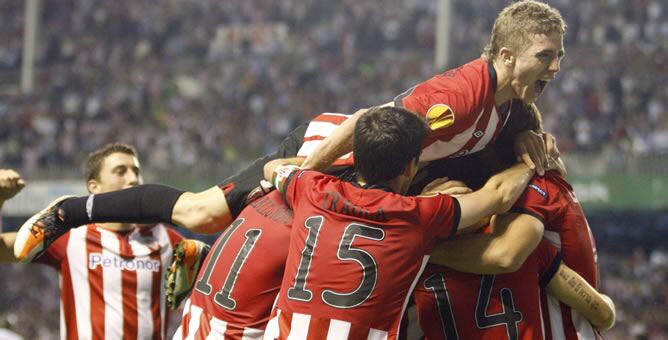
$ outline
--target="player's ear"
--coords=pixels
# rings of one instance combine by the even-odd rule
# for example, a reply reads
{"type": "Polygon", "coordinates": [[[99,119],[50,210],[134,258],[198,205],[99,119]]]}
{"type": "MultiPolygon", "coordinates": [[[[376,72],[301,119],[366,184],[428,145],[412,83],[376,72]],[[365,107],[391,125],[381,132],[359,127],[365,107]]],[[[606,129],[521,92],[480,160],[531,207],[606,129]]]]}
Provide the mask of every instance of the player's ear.
{"type": "Polygon", "coordinates": [[[499,50],[498,55],[498,57],[504,66],[509,67],[510,67],[514,66],[516,59],[515,53],[509,48],[507,47],[503,47],[499,50]]]}
{"type": "Polygon", "coordinates": [[[96,193],[100,190],[100,186],[98,182],[94,179],[90,179],[92,180],[88,180],[87,184],[87,188],[90,194],[91,193],[96,193]]]}

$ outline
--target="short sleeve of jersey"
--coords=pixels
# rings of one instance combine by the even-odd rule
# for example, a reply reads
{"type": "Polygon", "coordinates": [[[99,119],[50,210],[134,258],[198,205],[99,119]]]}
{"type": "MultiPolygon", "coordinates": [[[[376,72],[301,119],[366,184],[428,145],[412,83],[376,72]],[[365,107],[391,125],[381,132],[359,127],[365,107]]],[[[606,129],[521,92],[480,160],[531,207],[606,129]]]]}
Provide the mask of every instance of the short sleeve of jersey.
{"type": "Polygon", "coordinates": [[[288,206],[293,209],[295,208],[295,203],[299,201],[304,190],[299,189],[303,187],[302,182],[312,183],[313,182],[308,179],[319,173],[311,170],[303,170],[299,169],[291,172],[286,178],[282,191],[284,200],[288,206]]]}
{"type": "Polygon", "coordinates": [[[45,264],[57,268],[66,256],[66,252],[69,236],[69,230],[67,233],[60,237],[55,241],[38,257],[35,260],[36,263],[45,264]]]}
{"type": "Polygon", "coordinates": [[[437,135],[446,134],[455,134],[465,130],[474,124],[475,116],[471,114],[471,101],[466,99],[464,95],[455,91],[444,89],[440,89],[429,82],[433,80],[429,80],[412,88],[412,91],[404,97],[398,96],[395,100],[395,106],[402,107],[423,117],[424,117],[431,130],[437,135]]]}
{"type": "Polygon", "coordinates": [[[549,283],[557,272],[562,261],[562,256],[555,246],[551,244],[548,240],[543,238],[532,254],[537,258],[539,271],[539,280],[541,288],[545,288],[549,283]]]}
{"type": "Polygon", "coordinates": [[[545,224],[552,211],[556,209],[556,197],[550,197],[550,193],[545,181],[539,177],[535,176],[529,183],[527,187],[523,193],[513,206],[510,211],[517,213],[530,215],[535,217],[545,224]]]}
{"type": "MultiPolygon", "coordinates": [[[[423,224],[428,227],[427,239],[431,239],[435,237],[440,238],[451,238],[456,234],[461,215],[460,206],[459,202],[453,197],[446,195],[438,195],[430,197],[418,197],[420,200],[420,212],[421,216],[427,216],[431,218],[423,224]]],[[[419,223],[420,221],[415,221],[419,223]]]]}

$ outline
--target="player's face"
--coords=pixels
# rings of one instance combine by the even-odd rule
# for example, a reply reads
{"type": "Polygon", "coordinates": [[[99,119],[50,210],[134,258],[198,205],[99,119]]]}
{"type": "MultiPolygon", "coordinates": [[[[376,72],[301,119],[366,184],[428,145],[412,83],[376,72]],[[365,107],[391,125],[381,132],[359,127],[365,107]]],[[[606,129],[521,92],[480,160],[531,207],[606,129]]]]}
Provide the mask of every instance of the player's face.
{"type": "Polygon", "coordinates": [[[560,62],[564,55],[563,38],[562,34],[556,32],[548,35],[542,34],[536,34],[530,46],[516,56],[513,72],[513,76],[511,84],[516,96],[527,103],[533,103],[541,94],[549,81],[553,80],[560,69],[560,62]]]}
{"type": "Polygon", "coordinates": [[[137,158],[129,154],[117,152],[119,153],[113,153],[105,158],[100,171],[99,178],[93,185],[89,184],[90,191],[93,193],[104,193],[129,188],[141,184],[142,180],[140,173],[140,166],[137,158]]]}

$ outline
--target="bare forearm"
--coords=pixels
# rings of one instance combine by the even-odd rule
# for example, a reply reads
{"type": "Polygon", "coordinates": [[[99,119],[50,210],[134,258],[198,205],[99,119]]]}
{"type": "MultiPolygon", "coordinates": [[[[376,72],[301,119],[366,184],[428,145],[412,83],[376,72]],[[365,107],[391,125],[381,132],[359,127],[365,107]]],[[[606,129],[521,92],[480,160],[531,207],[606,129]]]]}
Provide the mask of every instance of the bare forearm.
{"type": "Polygon", "coordinates": [[[562,263],[557,273],[547,286],[547,292],[579,312],[587,318],[597,329],[604,330],[611,328],[614,324],[615,320],[615,310],[614,303],[608,298],[598,292],[580,276],[562,263]]]}
{"type": "Polygon", "coordinates": [[[272,180],[273,174],[276,169],[281,166],[290,165],[294,165],[299,166],[304,163],[304,159],[295,157],[296,158],[290,158],[276,159],[266,163],[263,170],[264,172],[264,176],[265,180],[270,181],[272,180]]]}
{"type": "Polygon", "coordinates": [[[499,242],[493,238],[482,235],[467,235],[453,240],[440,242],[434,249],[431,254],[429,262],[449,267],[459,271],[480,274],[500,274],[508,272],[505,268],[504,264],[499,262],[505,258],[496,251],[499,251],[499,242]]]}
{"type": "Polygon", "coordinates": [[[14,252],[13,250],[17,232],[10,232],[8,233],[4,233],[0,234],[0,263],[9,263],[18,262],[14,256],[14,252]]]}
{"type": "Polygon", "coordinates": [[[345,121],[334,131],[322,141],[319,145],[304,161],[301,166],[302,168],[322,171],[331,165],[336,159],[345,154],[352,151],[353,143],[353,136],[355,124],[361,115],[367,111],[367,109],[358,110],[358,111],[345,121]]]}
{"type": "Polygon", "coordinates": [[[534,173],[534,171],[524,164],[520,163],[493,176],[488,180],[483,189],[495,192],[500,203],[495,213],[502,213],[508,211],[523,192],[534,173]]]}

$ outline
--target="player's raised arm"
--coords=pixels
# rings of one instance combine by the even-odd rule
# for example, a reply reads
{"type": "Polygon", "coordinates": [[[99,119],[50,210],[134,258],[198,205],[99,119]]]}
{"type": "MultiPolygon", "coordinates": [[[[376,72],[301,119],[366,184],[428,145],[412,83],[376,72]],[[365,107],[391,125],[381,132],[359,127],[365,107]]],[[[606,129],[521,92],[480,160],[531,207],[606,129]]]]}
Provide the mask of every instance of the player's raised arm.
{"type": "Polygon", "coordinates": [[[616,316],[614,303],[609,297],[596,291],[586,280],[563,263],[561,263],[557,272],[546,286],[548,293],[576,310],[586,317],[597,329],[602,330],[610,329],[614,325],[616,316]]]}
{"type": "Polygon", "coordinates": [[[458,230],[463,231],[468,227],[489,216],[505,212],[510,208],[523,192],[530,179],[533,175],[534,171],[529,169],[525,164],[518,164],[491,177],[481,189],[467,195],[456,198],[459,202],[461,209],[461,215],[458,230]]]}
{"type": "Polygon", "coordinates": [[[481,274],[499,274],[513,272],[520,268],[526,259],[536,247],[542,238],[544,227],[542,222],[531,215],[514,213],[505,213],[497,216],[492,224],[494,228],[492,235],[475,234],[467,235],[450,240],[439,242],[431,253],[430,262],[446,266],[460,271],[481,274]]]}

